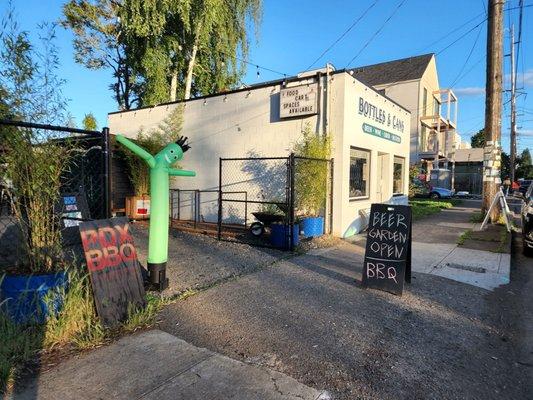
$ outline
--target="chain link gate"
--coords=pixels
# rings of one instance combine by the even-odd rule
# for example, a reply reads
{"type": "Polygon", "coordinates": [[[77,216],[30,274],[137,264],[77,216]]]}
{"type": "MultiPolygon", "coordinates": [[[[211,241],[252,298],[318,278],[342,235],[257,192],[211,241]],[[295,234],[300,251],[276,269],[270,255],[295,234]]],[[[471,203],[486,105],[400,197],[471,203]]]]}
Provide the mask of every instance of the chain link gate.
{"type": "MultiPolygon", "coordinates": [[[[100,132],[74,128],[0,119],[0,138],[2,138],[0,148],[0,269],[19,266],[24,258],[22,242],[26,236],[24,232],[32,227],[30,216],[24,215],[29,201],[28,192],[21,190],[9,176],[10,161],[15,165],[20,164],[16,161],[25,157],[24,161],[20,163],[22,173],[35,180],[37,186],[47,179],[39,179],[39,170],[31,170],[32,164],[46,165],[39,157],[55,157],[45,153],[51,149],[62,148],[66,150],[52,153],[65,155],[65,159],[59,161],[66,163],[61,173],[59,193],[49,193],[50,199],[56,199],[55,204],[45,208],[40,212],[54,214],[61,226],[64,243],[66,247],[78,240],[77,225],[83,221],[111,217],[110,152],[110,136],[108,127],[100,132]],[[23,154],[20,149],[26,149],[23,154]]],[[[39,193],[48,188],[36,186],[35,192],[39,193]]],[[[11,176],[17,170],[10,169],[11,176]]],[[[24,177],[20,174],[15,181],[24,177]]]]}
{"type": "Polygon", "coordinates": [[[325,233],[331,233],[332,213],[333,160],[305,158],[293,155],[286,157],[266,157],[220,158],[219,165],[218,215],[217,234],[219,240],[236,241],[262,247],[275,247],[293,251],[298,241],[299,232],[298,225],[300,199],[307,194],[303,191],[307,177],[302,173],[308,165],[319,166],[318,170],[323,172],[317,179],[323,180],[324,194],[320,215],[325,221],[325,233]]]}

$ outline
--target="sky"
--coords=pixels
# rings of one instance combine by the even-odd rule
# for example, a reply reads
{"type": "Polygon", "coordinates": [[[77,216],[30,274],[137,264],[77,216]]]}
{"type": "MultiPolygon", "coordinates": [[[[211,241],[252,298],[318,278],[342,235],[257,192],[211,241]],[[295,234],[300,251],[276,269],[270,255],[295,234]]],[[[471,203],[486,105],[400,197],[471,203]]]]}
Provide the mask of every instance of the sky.
{"type": "MultiPolygon", "coordinates": [[[[290,76],[305,70],[359,18],[358,23],[312,67],[321,67],[330,61],[337,69],[367,65],[432,52],[436,54],[440,88],[452,88],[459,98],[458,115],[458,131],[466,141],[484,125],[486,29],[486,0],[362,0],[330,0],[326,2],[315,0],[263,0],[264,6],[263,17],[257,37],[251,35],[248,71],[242,82],[249,84],[282,78],[284,73],[290,76]],[[375,2],[374,6],[360,19],[361,15],[375,2]]],[[[70,31],[58,28],[57,41],[61,63],[59,73],[67,82],[63,92],[69,100],[70,111],[79,126],[86,113],[92,112],[96,117],[100,127],[106,125],[107,113],[118,110],[108,86],[113,81],[109,70],[89,70],[74,62],[72,41],[73,37],[70,31]]],[[[533,146],[533,7],[525,7],[523,16],[522,37],[518,67],[517,86],[522,94],[517,98],[518,110],[518,150],[533,146]]],[[[36,38],[36,27],[40,22],[60,20],[63,0],[13,0],[17,16],[22,28],[36,38]]],[[[509,150],[509,94],[505,91],[502,127],[502,142],[504,150],[509,150]]],[[[509,54],[509,28],[513,22],[518,32],[518,8],[505,13],[504,20],[506,31],[504,53],[509,54]]],[[[507,0],[505,8],[517,8],[519,0],[507,0]]],[[[0,0],[0,15],[4,15],[8,1],[0,0]]],[[[505,56],[504,75],[510,72],[509,57],[505,56]]],[[[525,5],[533,4],[533,0],[524,0],[525,5]]],[[[508,78],[505,88],[509,89],[508,78]]]]}

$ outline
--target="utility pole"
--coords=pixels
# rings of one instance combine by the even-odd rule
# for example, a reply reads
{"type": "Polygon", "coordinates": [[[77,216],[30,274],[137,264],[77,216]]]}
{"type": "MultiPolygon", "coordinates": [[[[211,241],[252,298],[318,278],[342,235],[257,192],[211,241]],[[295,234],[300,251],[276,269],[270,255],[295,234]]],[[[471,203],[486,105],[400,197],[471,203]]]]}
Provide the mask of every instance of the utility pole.
{"type": "MultiPolygon", "coordinates": [[[[485,137],[483,183],[483,194],[482,211],[488,212],[492,201],[498,192],[501,182],[500,176],[501,156],[501,149],[500,145],[501,131],[502,87],[503,43],[503,7],[506,0],[488,0],[487,56],[486,87],[485,116],[485,122],[484,133],[485,137]]],[[[490,219],[494,223],[499,219],[500,211],[496,205],[491,211],[490,219]]]]}
{"type": "Polygon", "coordinates": [[[515,53],[514,30],[514,25],[512,25],[510,33],[511,49],[510,53],[511,61],[511,113],[510,136],[510,174],[511,182],[515,181],[516,150],[516,88],[515,53]]]}

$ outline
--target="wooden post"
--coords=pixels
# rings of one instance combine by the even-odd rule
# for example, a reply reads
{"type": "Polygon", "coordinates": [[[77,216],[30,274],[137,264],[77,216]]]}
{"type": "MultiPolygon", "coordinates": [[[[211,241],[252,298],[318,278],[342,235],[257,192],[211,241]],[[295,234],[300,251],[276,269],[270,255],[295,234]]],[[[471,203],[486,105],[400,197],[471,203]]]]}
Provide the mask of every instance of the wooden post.
{"type": "MultiPolygon", "coordinates": [[[[484,130],[485,140],[483,183],[483,196],[482,211],[489,212],[491,200],[496,196],[501,182],[500,175],[501,153],[500,141],[501,135],[502,82],[503,48],[503,7],[506,0],[488,0],[487,56],[486,85],[485,118],[485,126],[484,130]]],[[[499,218],[500,212],[499,207],[493,207],[490,211],[490,220],[495,223],[499,218]]]]}

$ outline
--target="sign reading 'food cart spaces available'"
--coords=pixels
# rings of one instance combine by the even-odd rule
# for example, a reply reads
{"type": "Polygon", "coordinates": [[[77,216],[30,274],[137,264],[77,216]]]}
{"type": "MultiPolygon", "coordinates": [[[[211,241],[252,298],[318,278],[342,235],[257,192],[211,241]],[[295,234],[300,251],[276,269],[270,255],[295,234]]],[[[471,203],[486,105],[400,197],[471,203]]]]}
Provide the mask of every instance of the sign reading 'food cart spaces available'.
{"type": "Polygon", "coordinates": [[[410,283],[411,271],[411,207],[402,205],[372,204],[371,208],[363,270],[362,285],[366,287],[378,289],[398,295],[402,294],[404,280],[410,283]]]}
{"type": "Polygon", "coordinates": [[[112,219],[89,221],[82,223],[79,227],[83,246],[95,299],[97,311],[104,325],[113,326],[127,318],[129,307],[139,308],[145,306],[145,294],[142,277],[127,218],[112,218],[112,219]]]}
{"type": "Polygon", "coordinates": [[[280,118],[287,118],[317,114],[317,84],[311,84],[309,85],[305,85],[283,88],[280,92],[280,118]]]}

